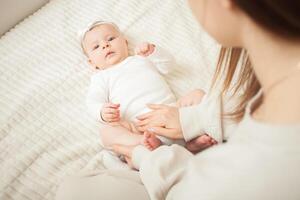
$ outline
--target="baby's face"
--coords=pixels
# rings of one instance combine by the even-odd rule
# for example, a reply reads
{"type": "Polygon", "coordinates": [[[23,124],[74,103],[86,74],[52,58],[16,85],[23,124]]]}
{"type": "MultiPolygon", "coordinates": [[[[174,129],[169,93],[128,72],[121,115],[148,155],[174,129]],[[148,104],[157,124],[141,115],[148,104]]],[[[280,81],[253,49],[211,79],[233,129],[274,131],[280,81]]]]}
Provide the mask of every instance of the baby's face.
{"type": "Polygon", "coordinates": [[[103,24],[95,27],[90,31],[87,32],[83,42],[83,47],[88,57],[90,63],[94,68],[105,69],[124,60],[124,59],[128,57],[128,44],[126,39],[111,25],[107,24],[103,24]]]}

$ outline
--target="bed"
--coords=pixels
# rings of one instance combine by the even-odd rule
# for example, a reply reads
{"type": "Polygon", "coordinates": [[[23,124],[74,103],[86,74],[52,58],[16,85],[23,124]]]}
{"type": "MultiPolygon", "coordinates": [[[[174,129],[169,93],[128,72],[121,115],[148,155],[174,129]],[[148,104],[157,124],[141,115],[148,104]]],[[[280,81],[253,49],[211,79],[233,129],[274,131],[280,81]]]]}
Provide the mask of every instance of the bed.
{"type": "Polygon", "coordinates": [[[1,37],[0,42],[0,185],[0,199],[28,199],[32,200],[45,199],[53,199],[58,185],[64,177],[75,173],[80,170],[88,170],[103,169],[102,158],[102,148],[99,138],[99,124],[92,119],[87,113],[85,105],[85,97],[91,72],[80,49],[77,33],[88,23],[97,19],[108,20],[117,23],[128,38],[131,50],[137,42],[150,41],[165,48],[176,58],[177,66],[165,77],[178,98],[193,88],[208,88],[217,58],[219,46],[200,28],[191,13],[185,0],[153,0],[149,1],[133,0],[52,0],[32,15],[28,17],[14,28],[1,37]]]}

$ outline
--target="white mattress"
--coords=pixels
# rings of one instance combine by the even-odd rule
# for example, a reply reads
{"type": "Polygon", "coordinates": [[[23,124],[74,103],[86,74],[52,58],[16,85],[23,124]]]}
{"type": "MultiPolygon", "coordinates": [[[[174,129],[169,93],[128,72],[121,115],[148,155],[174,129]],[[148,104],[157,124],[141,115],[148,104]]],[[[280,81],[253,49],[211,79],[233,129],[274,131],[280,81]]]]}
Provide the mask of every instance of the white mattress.
{"type": "Polygon", "coordinates": [[[134,0],[53,0],[49,4],[28,18],[0,39],[0,188],[0,199],[53,199],[57,186],[64,176],[75,173],[82,169],[103,169],[100,153],[102,149],[98,134],[98,124],[87,115],[85,104],[85,96],[89,80],[90,72],[85,62],[76,36],[78,31],[89,22],[96,19],[111,20],[118,24],[128,37],[131,47],[138,42],[145,41],[150,41],[163,47],[173,54],[178,64],[170,75],[166,77],[175,93],[179,96],[196,87],[207,88],[215,65],[219,47],[200,29],[191,14],[185,0],[154,0],[148,1],[134,0]]]}

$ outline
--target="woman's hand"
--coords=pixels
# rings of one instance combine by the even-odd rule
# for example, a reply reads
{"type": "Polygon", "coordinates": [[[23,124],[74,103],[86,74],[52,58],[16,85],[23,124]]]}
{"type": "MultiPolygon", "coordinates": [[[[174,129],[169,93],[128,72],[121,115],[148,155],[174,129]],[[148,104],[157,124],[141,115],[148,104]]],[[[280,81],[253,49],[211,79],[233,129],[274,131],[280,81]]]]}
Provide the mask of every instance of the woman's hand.
{"type": "Polygon", "coordinates": [[[136,125],[138,130],[142,132],[143,132],[147,131],[152,132],[158,135],[164,136],[171,139],[179,139],[183,138],[182,129],[180,124],[179,115],[179,111],[177,107],[170,106],[164,105],[153,104],[149,104],[148,107],[153,110],[145,114],[138,116],[137,119],[139,120],[136,125]]]}
{"type": "Polygon", "coordinates": [[[113,148],[114,152],[120,155],[123,155],[124,156],[127,163],[131,168],[134,168],[132,161],[132,156],[133,148],[134,150],[135,146],[130,146],[118,144],[114,144],[116,145],[113,145],[113,148]]]}
{"type": "Polygon", "coordinates": [[[202,99],[205,94],[205,92],[204,91],[200,89],[195,89],[197,90],[194,90],[190,92],[186,95],[180,98],[177,102],[178,107],[186,107],[196,105],[200,103],[202,99]]]}

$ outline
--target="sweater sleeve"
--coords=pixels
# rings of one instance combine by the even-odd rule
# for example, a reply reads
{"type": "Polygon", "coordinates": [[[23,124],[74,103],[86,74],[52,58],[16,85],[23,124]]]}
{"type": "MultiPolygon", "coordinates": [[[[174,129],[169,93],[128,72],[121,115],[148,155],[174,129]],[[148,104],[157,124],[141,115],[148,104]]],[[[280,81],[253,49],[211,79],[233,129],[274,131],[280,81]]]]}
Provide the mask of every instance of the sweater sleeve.
{"type": "Polygon", "coordinates": [[[134,149],[132,159],[133,163],[136,168],[140,170],[140,176],[149,194],[151,199],[156,200],[166,199],[167,192],[173,187],[174,184],[182,178],[182,175],[186,166],[186,161],[190,159],[194,155],[181,146],[175,144],[171,146],[166,146],[164,145],[151,152],[143,146],[138,146],[134,149]]]}
{"type": "Polygon", "coordinates": [[[174,59],[171,54],[170,54],[165,50],[162,48],[158,46],[156,46],[154,51],[150,56],[149,54],[148,59],[152,61],[156,67],[159,72],[160,73],[164,75],[168,74],[172,68],[173,68],[175,63],[174,60],[174,59]]]}
{"type": "Polygon", "coordinates": [[[101,111],[104,103],[109,101],[108,100],[107,87],[106,88],[105,82],[102,75],[100,74],[95,74],[91,79],[86,99],[86,103],[88,110],[89,114],[96,120],[104,123],[104,122],[101,116],[101,111]]]}
{"type": "MultiPolygon", "coordinates": [[[[149,151],[145,147],[141,146],[136,147],[133,152],[132,157],[133,164],[139,169],[141,179],[149,195],[151,200],[174,199],[203,199],[207,200],[232,199],[255,199],[256,187],[254,187],[257,183],[257,177],[253,171],[253,163],[256,158],[251,151],[246,151],[244,156],[242,152],[246,149],[241,149],[241,145],[234,145],[228,146],[228,143],[212,147],[200,153],[193,155],[183,147],[178,145],[162,146],[153,151],[149,151]],[[232,188],[239,188],[237,191],[232,188]],[[252,156],[252,160],[248,158],[252,156]],[[243,188],[240,184],[244,184],[243,188]]],[[[266,188],[263,184],[261,188],[266,188]]],[[[258,198],[261,199],[269,199],[267,198],[258,198]]]]}
{"type": "Polygon", "coordinates": [[[219,93],[215,93],[213,94],[209,94],[205,95],[201,103],[195,106],[188,107],[184,107],[179,109],[180,119],[181,126],[183,131],[183,134],[185,141],[189,141],[203,134],[208,134],[220,143],[225,139],[223,136],[221,120],[221,112],[222,106],[221,97],[219,93]]]}

